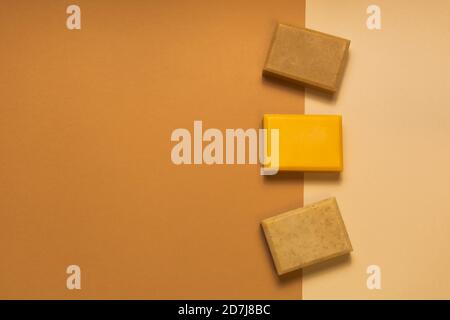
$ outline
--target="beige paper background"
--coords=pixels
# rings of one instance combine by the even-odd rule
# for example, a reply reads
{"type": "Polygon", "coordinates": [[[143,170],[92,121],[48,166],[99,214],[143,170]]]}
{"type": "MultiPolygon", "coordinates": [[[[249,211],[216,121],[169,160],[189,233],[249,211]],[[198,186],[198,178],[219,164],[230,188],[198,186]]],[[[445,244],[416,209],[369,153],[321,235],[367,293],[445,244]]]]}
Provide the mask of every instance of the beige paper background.
{"type": "Polygon", "coordinates": [[[261,1],[87,0],[77,1],[82,11],[82,31],[66,30],[66,8],[72,1],[24,1],[2,0],[0,13],[1,46],[0,60],[0,298],[62,298],[66,299],[131,298],[210,298],[299,299],[301,295],[301,278],[278,279],[260,228],[262,219],[302,205],[302,176],[266,179],[259,175],[259,166],[175,166],[170,159],[172,130],[180,127],[192,130],[193,120],[203,120],[204,128],[260,128],[263,113],[303,113],[304,92],[262,80],[261,72],[277,19],[304,25],[304,0],[261,1]],[[71,264],[80,265],[82,272],[82,291],[66,290],[66,267],[71,264]]]}
{"type": "Polygon", "coordinates": [[[387,0],[370,1],[352,0],[312,0],[307,2],[307,26],[351,39],[350,58],[338,99],[332,101],[312,91],[306,91],[306,113],[339,113],[343,115],[345,168],[342,177],[306,174],[305,179],[305,204],[330,196],[336,196],[343,214],[354,248],[351,259],[340,259],[324,265],[304,270],[304,299],[333,298],[401,298],[450,298],[450,169],[450,110],[449,105],[450,43],[447,38],[450,27],[450,2],[442,0],[425,1],[387,0]],[[372,264],[380,265],[382,272],[382,291],[369,291],[366,286],[366,267],[372,264]],[[366,8],[371,4],[380,5],[382,12],[382,31],[371,31],[366,28],[366,8]]]}

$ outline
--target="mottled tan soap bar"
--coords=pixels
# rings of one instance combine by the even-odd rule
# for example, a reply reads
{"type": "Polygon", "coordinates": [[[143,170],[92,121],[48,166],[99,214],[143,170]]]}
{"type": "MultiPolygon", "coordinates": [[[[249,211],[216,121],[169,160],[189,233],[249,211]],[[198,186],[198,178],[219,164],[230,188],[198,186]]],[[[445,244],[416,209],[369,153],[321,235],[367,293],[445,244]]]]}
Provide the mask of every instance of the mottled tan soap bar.
{"type": "Polygon", "coordinates": [[[304,28],[300,28],[283,24],[279,24],[276,30],[263,72],[266,75],[272,76],[292,81],[302,85],[318,88],[332,93],[336,92],[343,72],[346,57],[349,49],[350,41],[345,39],[304,28]]]}
{"type": "Polygon", "coordinates": [[[290,211],[262,221],[262,226],[275,264],[277,272],[280,275],[338,256],[350,253],[353,249],[343,221],[335,198],[331,198],[308,206],[290,211]]]}

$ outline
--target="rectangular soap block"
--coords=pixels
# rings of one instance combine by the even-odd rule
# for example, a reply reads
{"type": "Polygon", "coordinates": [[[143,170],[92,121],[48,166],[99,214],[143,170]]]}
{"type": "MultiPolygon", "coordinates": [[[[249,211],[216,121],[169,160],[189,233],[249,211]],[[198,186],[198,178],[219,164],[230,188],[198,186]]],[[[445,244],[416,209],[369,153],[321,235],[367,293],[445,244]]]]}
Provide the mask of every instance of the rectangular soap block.
{"type": "Polygon", "coordinates": [[[271,139],[271,130],[278,129],[279,134],[278,153],[278,164],[273,161],[263,167],[266,169],[277,169],[281,171],[316,171],[339,172],[343,170],[342,119],[340,115],[310,115],[270,114],[263,117],[263,125],[267,132],[267,145],[268,155],[272,155],[272,148],[275,153],[276,149],[271,139]]]}
{"type": "Polygon", "coordinates": [[[345,39],[305,28],[300,28],[283,24],[279,24],[276,30],[266,61],[262,74],[293,81],[301,85],[313,87],[321,89],[331,93],[336,92],[342,75],[348,50],[350,45],[350,41],[345,39]]]}
{"type": "Polygon", "coordinates": [[[342,218],[335,198],[330,198],[308,206],[290,211],[262,221],[262,225],[278,275],[281,275],[317,263],[352,252],[352,246],[349,238],[342,218]]]}

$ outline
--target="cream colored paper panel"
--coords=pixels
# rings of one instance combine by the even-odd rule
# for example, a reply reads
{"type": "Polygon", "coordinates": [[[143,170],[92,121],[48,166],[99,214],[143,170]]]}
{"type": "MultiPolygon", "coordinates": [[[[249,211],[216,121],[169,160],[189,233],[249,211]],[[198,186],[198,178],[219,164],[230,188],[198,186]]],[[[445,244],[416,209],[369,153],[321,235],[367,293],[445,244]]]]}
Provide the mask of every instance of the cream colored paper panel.
{"type": "Polygon", "coordinates": [[[315,0],[307,2],[306,26],[324,32],[351,39],[349,60],[339,96],[331,100],[313,91],[306,91],[306,114],[343,114],[344,172],[339,176],[305,174],[305,204],[336,195],[354,250],[351,257],[304,270],[304,299],[331,298],[450,298],[450,168],[450,79],[450,42],[448,38],[450,7],[450,1],[402,1],[315,0]],[[369,265],[378,265],[381,269],[381,290],[368,290],[366,283],[367,277],[366,270],[369,265]],[[381,30],[369,30],[366,25],[368,15],[366,11],[369,5],[378,5],[381,10],[381,30]]]}

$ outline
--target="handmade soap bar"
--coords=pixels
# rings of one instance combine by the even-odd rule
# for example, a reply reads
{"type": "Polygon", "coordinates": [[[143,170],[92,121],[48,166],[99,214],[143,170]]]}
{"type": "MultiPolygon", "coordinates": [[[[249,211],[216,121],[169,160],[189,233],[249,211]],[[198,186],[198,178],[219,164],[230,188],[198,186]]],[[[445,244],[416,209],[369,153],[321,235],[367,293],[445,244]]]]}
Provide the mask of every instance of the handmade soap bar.
{"type": "MultiPolygon", "coordinates": [[[[271,129],[279,129],[278,158],[278,169],[281,171],[326,171],[330,172],[337,171],[342,171],[343,167],[342,142],[342,120],[340,115],[283,115],[264,115],[263,125],[267,132],[267,145],[268,155],[272,154],[272,148],[276,150],[271,140],[271,129]]],[[[277,163],[271,162],[264,167],[267,169],[276,169],[277,163]]]]}
{"type": "Polygon", "coordinates": [[[279,24],[276,30],[263,72],[266,75],[272,76],[293,81],[302,85],[318,88],[332,93],[337,91],[340,78],[341,78],[350,42],[351,41],[341,38],[304,28],[299,28],[283,24],[279,24]]]}
{"type": "Polygon", "coordinates": [[[353,250],[335,198],[331,198],[302,208],[293,210],[265,220],[261,223],[272,255],[277,272],[280,275],[338,256],[350,253],[353,250]]]}

